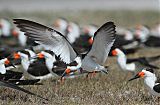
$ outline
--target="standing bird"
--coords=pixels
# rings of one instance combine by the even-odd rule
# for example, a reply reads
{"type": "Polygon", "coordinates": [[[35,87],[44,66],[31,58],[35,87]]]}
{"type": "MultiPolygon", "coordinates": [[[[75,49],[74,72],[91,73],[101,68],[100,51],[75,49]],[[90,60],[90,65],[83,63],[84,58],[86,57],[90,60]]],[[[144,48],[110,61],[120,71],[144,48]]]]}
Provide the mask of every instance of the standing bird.
{"type": "Polygon", "coordinates": [[[144,26],[139,26],[135,31],[135,36],[136,40],[138,40],[142,45],[150,47],[160,47],[160,40],[159,42],[160,38],[160,37],[151,35],[149,28],[148,28],[144,26]]]}
{"type": "Polygon", "coordinates": [[[94,41],[90,50],[84,55],[79,55],[73,48],[67,39],[59,32],[53,29],[35,22],[27,20],[21,19],[14,19],[14,23],[18,25],[16,26],[23,32],[25,32],[25,35],[30,37],[34,39],[38,43],[42,45],[47,49],[48,49],[52,50],[55,54],[55,55],[60,57],[62,61],[63,61],[68,64],[69,63],[74,61],[78,62],[76,66],[68,66],[67,69],[74,70],[82,68],[82,70],[85,70],[89,72],[97,71],[101,71],[106,73],[107,71],[106,67],[102,65],[104,65],[106,60],[108,56],[108,54],[115,40],[116,35],[115,32],[115,27],[116,27],[113,22],[108,22],[103,25],[95,32],[94,37],[94,41]]]}
{"type": "Polygon", "coordinates": [[[0,26],[1,32],[0,36],[4,37],[8,37],[12,34],[10,33],[11,31],[11,24],[8,19],[3,18],[1,19],[0,20],[0,26]]]}
{"type": "Polygon", "coordinates": [[[12,63],[10,59],[6,58],[2,59],[0,61],[0,74],[4,74],[8,71],[5,70],[9,70],[13,68],[16,68],[13,63],[12,63]]]}
{"type": "Polygon", "coordinates": [[[30,78],[37,79],[43,79],[50,78],[52,76],[45,65],[45,60],[43,59],[36,60],[34,59],[29,59],[35,57],[36,55],[34,52],[28,49],[25,49],[25,50],[17,52],[18,53],[14,53],[14,59],[21,59],[21,64],[23,68],[24,74],[27,74],[30,78]]]}
{"type": "Polygon", "coordinates": [[[76,40],[77,39],[80,37],[80,28],[78,24],[73,22],[69,22],[67,28],[66,27],[66,32],[65,36],[70,43],[73,44],[76,40]]]}
{"type": "Polygon", "coordinates": [[[59,17],[61,18],[56,19],[54,23],[53,22],[53,27],[57,30],[63,34],[67,33],[66,32],[67,26],[68,26],[68,22],[65,18],[59,17]]]}
{"type": "Polygon", "coordinates": [[[34,84],[40,80],[23,80],[25,81],[18,80],[22,77],[23,73],[15,71],[11,71],[11,70],[14,66],[14,68],[16,67],[12,64],[13,60],[10,58],[3,58],[5,59],[1,59],[0,62],[0,80],[1,80],[12,83],[14,82],[16,85],[21,85],[19,84],[24,85],[29,85],[34,84]]]}
{"type": "Polygon", "coordinates": [[[149,68],[144,68],[143,70],[133,77],[134,78],[132,78],[128,80],[131,81],[138,78],[144,78],[144,83],[145,83],[147,88],[151,94],[156,96],[160,97],[160,83],[157,82],[157,78],[155,74],[153,69],[149,68]]]}
{"type": "Polygon", "coordinates": [[[114,50],[112,50],[112,54],[113,56],[117,56],[117,62],[121,69],[125,71],[130,71],[135,73],[137,68],[139,67],[143,68],[145,67],[149,67],[157,69],[159,68],[155,66],[150,64],[149,62],[154,61],[160,59],[160,56],[148,57],[133,58],[127,59],[126,55],[119,49],[117,48],[114,50]]]}
{"type": "Polygon", "coordinates": [[[18,43],[19,45],[24,47],[25,46],[27,45],[27,36],[24,35],[24,32],[19,31],[17,28],[13,28],[15,29],[12,29],[12,35],[18,39],[18,43]]]}

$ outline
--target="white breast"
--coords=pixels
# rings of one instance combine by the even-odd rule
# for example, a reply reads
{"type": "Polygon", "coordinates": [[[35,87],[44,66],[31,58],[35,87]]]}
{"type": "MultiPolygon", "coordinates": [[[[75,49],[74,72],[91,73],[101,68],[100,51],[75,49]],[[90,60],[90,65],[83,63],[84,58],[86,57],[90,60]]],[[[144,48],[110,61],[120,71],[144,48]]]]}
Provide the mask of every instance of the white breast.
{"type": "Polygon", "coordinates": [[[0,64],[0,72],[1,74],[5,74],[6,73],[6,69],[4,64],[0,64]]]}
{"type": "Polygon", "coordinates": [[[27,38],[24,34],[24,32],[21,32],[19,31],[18,39],[21,46],[26,46],[27,38]]]}

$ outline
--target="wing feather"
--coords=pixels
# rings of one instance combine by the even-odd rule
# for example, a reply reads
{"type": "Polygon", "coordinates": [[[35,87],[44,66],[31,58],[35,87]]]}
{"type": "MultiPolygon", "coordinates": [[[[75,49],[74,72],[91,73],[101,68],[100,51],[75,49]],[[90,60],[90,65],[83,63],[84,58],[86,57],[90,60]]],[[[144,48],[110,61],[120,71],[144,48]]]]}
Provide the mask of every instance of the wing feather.
{"type": "Polygon", "coordinates": [[[58,56],[60,55],[61,60],[62,60],[66,63],[68,63],[73,62],[77,55],[76,51],[73,49],[71,45],[65,37],[59,32],[53,29],[48,27],[32,21],[21,19],[14,19],[14,23],[18,25],[16,26],[23,32],[25,32],[25,35],[33,39],[38,43],[43,45],[45,49],[46,48],[48,51],[49,49],[51,50],[58,56]]]}
{"type": "Polygon", "coordinates": [[[116,34],[115,27],[116,27],[113,22],[108,22],[106,23],[99,28],[95,33],[94,37],[94,41],[92,46],[90,50],[87,55],[88,56],[90,56],[92,58],[98,63],[102,65],[104,64],[108,56],[108,54],[111,48],[112,47],[115,40],[116,35],[115,32],[116,34]]]}

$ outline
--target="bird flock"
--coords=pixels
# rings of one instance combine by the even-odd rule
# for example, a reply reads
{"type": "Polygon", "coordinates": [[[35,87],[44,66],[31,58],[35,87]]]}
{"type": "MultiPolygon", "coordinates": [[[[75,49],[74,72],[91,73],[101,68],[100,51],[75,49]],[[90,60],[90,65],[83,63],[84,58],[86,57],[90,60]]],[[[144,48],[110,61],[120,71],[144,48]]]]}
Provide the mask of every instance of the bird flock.
{"type": "MultiPolygon", "coordinates": [[[[127,54],[134,53],[142,48],[146,48],[154,47],[159,49],[160,45],[160,24],[155,27],[156,28],[151,29],[143,25],[139,25],[132,29],[127,29],[116,26],[114,22],[106,22],[100,27],[96,25],[92,24],[80,27],[77,23],[68,21],[64,18],[59,18],[53,22],[52,26],[48,27],[40,23],[25,19],[14,19],[11,21],[2,18],[0,21],[0,85],[3,86],[19,90],[29,94],[37,96],[43,98],[16,85],[34,85],[41,84],[41,80],[52,78],[56,78],[60,82],[64,82],[65,79],[79,77],[83,75],[87,77],[93,76],[97,73],[109,74],[108,66],[105,65],[107,58],[116,56],[117,63],[120,69],[124,72],[132,73],[132,78],[127,81],[131,81],[144,76],[144,82],[148,88],[149,92],[154,95],[160,96],[160,85],[155,74],[155,70],[159,69],[158,65],[154,65],[152,62],[160,59],[160,54],[148,57],[145,56],[137,58],[127,58],[127,54]]],[[[127,74],[126,77],[131,75],[127,74]]]]}

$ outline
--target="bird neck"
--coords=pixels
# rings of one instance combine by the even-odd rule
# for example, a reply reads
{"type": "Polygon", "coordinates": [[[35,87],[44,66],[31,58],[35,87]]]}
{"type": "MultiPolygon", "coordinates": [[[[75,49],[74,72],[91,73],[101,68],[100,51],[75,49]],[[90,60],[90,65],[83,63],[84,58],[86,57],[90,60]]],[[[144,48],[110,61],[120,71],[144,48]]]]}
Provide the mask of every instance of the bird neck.
{"type": "Polygon", "coordinates": [[[26,46],[27,38],[24,34],[24,32],[19,32],[18,39],[21,46],[26,46]]]}
{"type": "Polygon", "coordinates": [[[157,79],[154,73],[153,75],[145,77],[144,79],[144,83],[147,84],[145,85],[151,89],[153,89],[153,88],[155,84],[155,82],[157,79]]]}
{"type": "Polygon", "coordinates": [[[127,67],[126,62],[126,57],[124,53],[119,53],[117,57],[117,61],[119,66],[123,69],[126,69],[126,65],[127,67]]]}
{"type": "Polygon", "coordinates": [[[4,64],[0,64],[0,74],[5,74],[6,73],[6,69],[4,64]]]}
{"type": "Polygon", "coordinates": [[[51,56],[53,57],[46,58],[45,61],[46,65],[48,69],[52,70],[53,66],[53,63],[56,62],[55,56],[51,56]]]}
{"type": "Polygon", "coordinates": [[[118,56],[117,60],[118,64],[122,70],[133,71],[135,70],[135,64],[133,63],[128,64],[126,63],[127,59],[125,54],[122,52],[118,54],[118,56]]]}
{"type": "Polygon", "coordinates": [[[25,71],[26,70],[27,71],[30,64],[30,62],[28,58],[28,57],[23,58],[25,57],[21,57],[21,63],[25,71]]]}

